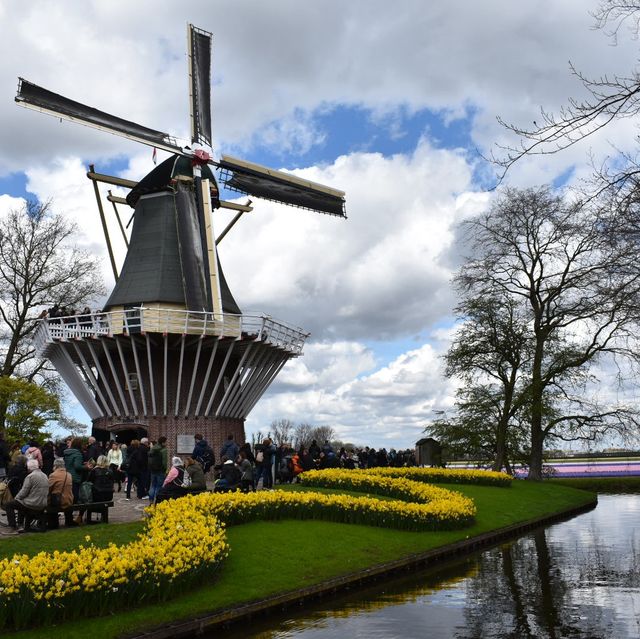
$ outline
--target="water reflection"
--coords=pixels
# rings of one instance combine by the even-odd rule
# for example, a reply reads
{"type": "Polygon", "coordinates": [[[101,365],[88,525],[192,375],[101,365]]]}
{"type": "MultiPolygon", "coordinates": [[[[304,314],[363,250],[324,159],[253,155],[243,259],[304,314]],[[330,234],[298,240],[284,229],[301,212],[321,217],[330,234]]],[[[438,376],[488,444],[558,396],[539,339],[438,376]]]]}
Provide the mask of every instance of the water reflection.
{"type": "Polygon", "coordinates": [[[479,553],[460,562],[386,583],[311,607],[302,608],[299,614],[288,613],[287,619],[270,616],[238,624],[226,635],[227,639],[238,637],[354,638],[423,637],[468,639],[503,638],[547,638],[574,637],[619,639],[640,637],[640,545],[638,529],[640,522],[640,495],[602,496],[596,510],[566,522],[526,535],[511,543],[479,553]]]}

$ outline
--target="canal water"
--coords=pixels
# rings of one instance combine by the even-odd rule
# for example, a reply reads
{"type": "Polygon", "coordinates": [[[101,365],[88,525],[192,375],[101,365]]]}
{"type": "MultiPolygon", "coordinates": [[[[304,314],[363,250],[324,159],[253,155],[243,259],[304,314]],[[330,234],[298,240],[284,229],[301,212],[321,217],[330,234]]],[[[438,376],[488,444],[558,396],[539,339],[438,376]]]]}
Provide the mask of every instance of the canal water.
{"type": "Polygon", "coordinates": [[[537,639],[549,638],[636,639],[640,637],[640,495],[601,495],[596,509],[565,522],[536,530],[515,540],[428,571],[416,571],[407,577],[383,580],[374,586],[296,609],[291,607],[282,615],[273,614],[237,623],[224,633],[225,639],[248,638],[344,639],[433,638],[486,639],[490,638],[537,639]]]}

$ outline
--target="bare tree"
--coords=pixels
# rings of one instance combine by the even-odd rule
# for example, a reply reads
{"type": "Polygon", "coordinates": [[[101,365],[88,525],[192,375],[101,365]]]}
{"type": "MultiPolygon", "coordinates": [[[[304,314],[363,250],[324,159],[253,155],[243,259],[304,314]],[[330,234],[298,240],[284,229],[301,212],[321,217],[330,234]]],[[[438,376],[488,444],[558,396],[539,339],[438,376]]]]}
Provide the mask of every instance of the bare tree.
{"type": "Polygon", "coordinates": [[[59,426],[68,432],[69,436],[78,437],[86,436],[89,427],[72,417],[65,415],[61,415],[58,420],[59,426]]]}
{"type": "Polygon", "coordinates": [[[313,431],[314,427],[307,423],[300,423],[295,427],[294,436],[294,446],[296,450],[301,450],[299,449],[303,447],[308,448],[310,445],[313,438],[313,431]]]}
{"type": "Polygon", "coordinates": [[[333,441],[335,438],[335,430],[329,425],[316,426],[306,423],[299,423],[295,428],[293,440],[294,446],[298,451],[301,447],[309,447],[313,440],[316,440],[320,446],[326,441],[333,441]]]}
{"type": "Polygon", "coordinates": [[[617,227],[618,211],[583,206],[580,202],[568,203],[547,188],[520,191],[507,190],[487,213],[467,223],[475,256],[462,269],[457,278],[469,297],[511,299],[526,316],[527,367],[517,403],[527,410],[530,430],[530,479],[542,479],[543,442],[548,439],[593,439],[611,430],[622,431],[638,424],[635,413],[626,406],[602,405],[588,393],[593,377],[589,367],[604,356],[610,355],[636,362],[640,291],[640,275],[635,244],[610,232],[617,227]]]}
{"type": "Polygon", "coordinates": [[[251,439],[252,439],[251,444],[251,448],[254,450],[257,444],[262,444],[265,438],[269,437],[270,433],[266,434],[268,435],[263,435],[262,431],[258,431],[253,433],[252,432],[251,439]]]}
{"type": "MultiPolygon", "coordinates": [[[[104,293],[98,259],[72,245],[76,228],[61,215],[53,212],[49,204],[27,201],[21,209],[13,210],[0,222],[0,377],[16,376],[29,381],[38,382],[59,395],[62,391],[58,377],[54,370],[47,367],[46,361],[37,359],[31,339],[37,325],[36,320],[44,308],[56,303],[74,308],[94,300],[104,293]]],[[[0,403],[0,433],[4,427],[6,407],[0,403]]]]}
{"type": "Polygon", "coordinates": [[[295,424],[289,419],[282,418],[271,422],[270,429],[273,434],[274,441],[278,446],[284,444],[291,444],[293,439],[295,424]]]}
{"type": "Polygon", "coordinates": [[[493,290],[488,294],[478,295],[476,279],[468,280],[464,268],[455,280],[463,299],[456,309],[459,318],[464,320],[456,332],[445,358],[447,377],[456,376],[465,382],[457,392],[457,418],[439,420],[430,427],[432,434],[446,441],[451,449],[462,450],[467,442],[468,450],[472,448],[489,456],[496,471],[509,466],[509,459],[518,451],[513,447],[514,438],[510,432],[515,417],[526,401],[523,380],[531,355],[528,338],[527,319],[520,302],[502,291],[493,290]]]}
{"type": "Polygon", "coordinates": [[[30,339],[36,327],[36,320],[43,309],[54,304],[76,308],[95,300],[104,293],[98,258],[72,245],[76,227],[61,215],[52,211],[50,204],[27,201],[23,208],[11,211],[0,223],[0,376],[18,376],[31,381],[42,381],[46,363],[37,359],[30,339]]]}
{"type": "Polygon", "coordinates": [[[335,431],[332,426],[326,425],[321,425],[313,428],[312,433],[312,439],[315,439],[320,446],[326,441],[330,442],[334,440],[336,435],[335,431]]]}
{"type": "MultiPolygon", "coordinates": [[[[590,77],[570,64],[570,72],[588,93],[584,100],[571,99],[558,113],[549,112],[543,108],[531,127],[505,121],[499,117],[498,121],[520,139],[520,143],[513,146],[497,145],[498,151],[493,152],[490,159],[500,167],[499,181],[503,180],[510,168],[524,156],[554,154],[578,143],[610,125],[613,121],[624,118],[637,118],[640,114],[640,74],[637,67],[623,73],[597,77],[590,77]]],[[[587,190],[592,197],[606,191],[614,192],[623,204],[636,199],[640,182],[640,162],[637,155],[623,153],[616,151],[614,161],[592,161],[594,168],[594,180],[587,190]]],[[[616,42],[621,28],[625,24],[630,25],[632,32],[637,39],[640,26],[640,0],[602,0],[594,15],[596,28],[600,28],[616,42]]]]}

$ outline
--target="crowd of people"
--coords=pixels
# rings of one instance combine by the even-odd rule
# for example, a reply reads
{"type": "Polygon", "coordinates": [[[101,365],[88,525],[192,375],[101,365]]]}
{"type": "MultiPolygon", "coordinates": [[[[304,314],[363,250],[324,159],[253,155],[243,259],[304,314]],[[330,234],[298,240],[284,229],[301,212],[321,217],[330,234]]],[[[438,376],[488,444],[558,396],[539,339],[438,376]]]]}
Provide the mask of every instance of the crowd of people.
{"type": "Polygon", "coordinates": [[[353,469],[386,466],[416,466],[415,452],[410,449],[402,451],[368,448],[340,448],[336,451],[327,440],[321,446],[315,440],[297,450],[286,444],[277,446],[269,437],[253,446],[247,443],[238,444],[230,434],[220,449],[218,461],[213,450],[201,434],[196,434],[194,449],[189,457],[169,456],[164,435],[154,442],[145,437],[131,441],[128,446],[115,441],[99,442],[93,436],[85,440],[77,437],[55,444],[49,441],[41,446],[35,441],[8,445],[0,436],[0,475],[1,485],[0,503],[7,516],[7,526],[20,532],[58,527],[59,514],[63,514],[66,526],[81,525],[89,505],[111,503],[115,492],[124,491],[126,501],[130,501],[133,491],[138,499],[155,503],[208,489],[205,476],[211,471],[214,491],[271,489],[275,483],[295,482],[300,473],[314,469],[335,468],[353,469]]]}
{"type": "Polygon", "coordinates": [[[210,470],[214,457],[202,435],[196,435],[196,443],[192,456],[187,458],[173,457],[169,463],[165,436],[153,443],[146,438],[131,441],[128,446],[115,441],[99,442],[92,436],[85,440],[75,436],[57,444],[49,441],[40,446],[35,440],[23,445],[18,442],[8,445],[0,436],[0,505],[6,513],[7,523],[0,523],[20,532],[40,531],[58,527],[59,514],[63,514],[66,526],[82,525],[84,516],[93,506],[111,503],[115,492],[125,491],[125,500],[130,501],[133,489],[139,500],[159,501],[206,489],[205,470],[210,470]]]}
{"type": "MultiPolygon", "coordinates": [[[[91,325],[93,322],[93,313],[91,309],[86,305],[82,311],[78,311],[72,307],[55,304],[53,307],[42,311],[38,319],[48,319],[55,320],[59,318],[64,318],[65,323],[75,323],[76,321],[75,316],[79,316],[77,321],[82,325],[91,325]]],[[[95,311],[95,314],[99,314],[101,311],[95,311]]]]}
{"type": "Polygon", "coordinates": [[[358,448],[347,448],[343,446],[335,450],[330,442],[326,441],[321,445],[314,439],[309,446],[302,446],[297,450],[286,444],[276,447],[269,438],[255,446],[254,458],[258,459],[256,466],[258,478],[262,477],[264,486],[270,488],[274,480],[283,483],[293,482],[301,472],[317,469],[335,468],[354,469],[362,469],[378,467],[397,467],[416,466],[415,450],[411,449],[396,451],[393,447],[388,451],[384,448],[375,449],[370,447],[358,448]]]}

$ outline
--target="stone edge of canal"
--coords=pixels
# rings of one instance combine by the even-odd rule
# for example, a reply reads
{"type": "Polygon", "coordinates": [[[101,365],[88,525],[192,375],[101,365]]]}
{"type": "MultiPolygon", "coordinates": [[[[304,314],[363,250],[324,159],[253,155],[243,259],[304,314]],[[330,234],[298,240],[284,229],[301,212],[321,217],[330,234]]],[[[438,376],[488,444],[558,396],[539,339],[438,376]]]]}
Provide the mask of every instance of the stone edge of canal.
{"type": "Polygon", "coordinates": [[[339,576],[302,589],[290,591],[246,604],[223,610],[219,610],[190,619],[162,625],[158,627],[121,635],[126,639],[179,639],[201,635],[218,627],[237,622],[263,612],[281,612],[288,607],[306,600],[327,597],[340,591],[366,585],[382,577],[394,575],[415,567],[425,567],[434,566],[443,561],[463,557],[479,550],[500,544],[506,540],[515,538],[537,527],[560,522],[589,511],[596,507],[598,502],[596,494],[592,500],[582,505],[485,533],[444,546],[358,571],[339,576]]]}

